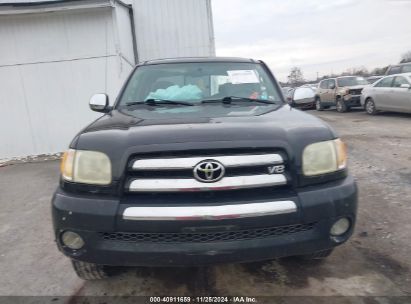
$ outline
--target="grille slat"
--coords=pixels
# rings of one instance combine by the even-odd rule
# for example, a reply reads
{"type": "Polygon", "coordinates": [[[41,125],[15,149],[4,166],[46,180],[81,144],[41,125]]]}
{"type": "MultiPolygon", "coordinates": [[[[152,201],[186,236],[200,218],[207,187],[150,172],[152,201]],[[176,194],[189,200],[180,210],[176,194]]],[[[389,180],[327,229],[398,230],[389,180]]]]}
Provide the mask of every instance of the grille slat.
{"type": "Polygon", "coordinates": [[[363,89],[351,89],[353,90],[349,90],[349,93],[352,95],[361,95],[363,89]]]}
{"type": "Polygon", "coordinates": [[[168,170],[191,169],[200,162],[205,160],[210,159],[220,162],[225,168],[232,167],[257,166],[272,164],[282,164],[284,161],[281,155],[274,153],[272,154],[253,154],[249,155],[245,154],[241,155],[219,155],[211,156],[181,157],[160,158],[148,159],[138,159],[133,162],[132,166],[132,170],[140,171],[141,170],[168,170]]]}
{"type": "Polygon", "coordinates": [[[109,233],[107,232],[100,232],[99,235],[101,239],[108,241],[116,241],[136,243],[204,243],[209,242],[234,241],[256,239],[288,235],[310,230],[314,228],[315,223],[310,223],[308,224],[299,224],[293,225],[261,228],[233,231],[214,232],[204,233],[140,233],[118,232],[109,233]]]}

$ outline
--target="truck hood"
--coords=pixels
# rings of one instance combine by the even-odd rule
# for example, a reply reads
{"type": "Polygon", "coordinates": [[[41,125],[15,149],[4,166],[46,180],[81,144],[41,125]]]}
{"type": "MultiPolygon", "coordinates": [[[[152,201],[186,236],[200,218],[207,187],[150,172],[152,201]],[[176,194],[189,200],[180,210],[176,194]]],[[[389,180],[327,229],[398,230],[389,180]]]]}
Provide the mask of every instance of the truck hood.
{"type": "Polygon", "coordinates": [[[305,146],[311,143],[333,139],[337,137],[329,126],[314,116],[292,108],[284,104],[277,109],[258,116],[219,117],[210,118],[160,119],[143,119],[137,114],[133,115],[116,110],[98,119],[78,134],[71,144],[71,148],[83,150],[94,150],[106,153],[111,158],[114,179],[120,177],[122,173],[120,169],[125,167],[130,156],[137,153],[144,153],[159,152],[164,153],[176,151],[234,148],[276,148],[284,150],[290,158],[300,155],[305,146]]]}
{"type": "Polygon", "coordinates": [[[362,88],[366,87],[370,85],[356,85],[354,86],[345,86],[344,89],[364,89],[362,88]]]}

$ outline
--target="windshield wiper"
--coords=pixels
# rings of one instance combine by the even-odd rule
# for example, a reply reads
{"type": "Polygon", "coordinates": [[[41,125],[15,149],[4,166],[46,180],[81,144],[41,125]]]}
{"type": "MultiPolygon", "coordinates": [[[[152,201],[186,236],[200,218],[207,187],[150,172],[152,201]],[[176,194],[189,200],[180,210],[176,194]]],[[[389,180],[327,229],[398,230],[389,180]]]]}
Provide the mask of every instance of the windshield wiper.
{"type": "Polygon", "coordinates": [[[130,102],[126,103],[126,106],[131,106],[141,104],[146,104],[154,106],[160,104],[171,104],[180,105],[191,106],[195,105],[189,102],[179,101],[174,100],[158,99],[148,99],[144,101],[138,101],[130,102]]]}
{"type": "Polygon", "coordinates": [[[216,103],[220,102],[226,104],[231,104],[232,101],[239,100],[255,102],[259,103],[270,104],[277,104],[277,103],[272,101],[261,99],[257,99],[245,97],[231,96],[226,96],[226,97],[219,99],[214,99],[202,100],[202,103],[216,103]]]}

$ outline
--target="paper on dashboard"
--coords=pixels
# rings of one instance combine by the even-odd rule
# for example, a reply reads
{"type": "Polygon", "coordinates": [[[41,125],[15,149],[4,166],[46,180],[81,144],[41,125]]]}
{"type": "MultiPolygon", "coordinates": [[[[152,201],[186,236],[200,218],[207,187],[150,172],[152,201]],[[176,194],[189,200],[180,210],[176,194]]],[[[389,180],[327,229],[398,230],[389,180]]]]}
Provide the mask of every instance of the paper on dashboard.
{"type": "Polygon", "coordinates": [[[234,84],[238,84],[255,83],[259,83],[259,80],[255,71],[253,70],[234,70],[230,71],[227,71],[231,83],[234,84]]]}

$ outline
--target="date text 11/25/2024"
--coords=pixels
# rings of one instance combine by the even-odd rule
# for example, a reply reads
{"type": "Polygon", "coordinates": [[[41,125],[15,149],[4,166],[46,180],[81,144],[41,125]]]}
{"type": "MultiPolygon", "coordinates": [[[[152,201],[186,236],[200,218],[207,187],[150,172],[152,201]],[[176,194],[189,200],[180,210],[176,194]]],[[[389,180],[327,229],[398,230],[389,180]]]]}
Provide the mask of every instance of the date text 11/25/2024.
{"type": "Polygon", "coordinates": [[[150,303],[258,303],[258,301],[255,297],[239,296],[228,297],[224,296],[212,297],[214,296],[203,296],[191,297],[187,296],[181,297],[169,297],[171,296],[162,297],[150,297],[150,303]]]}

